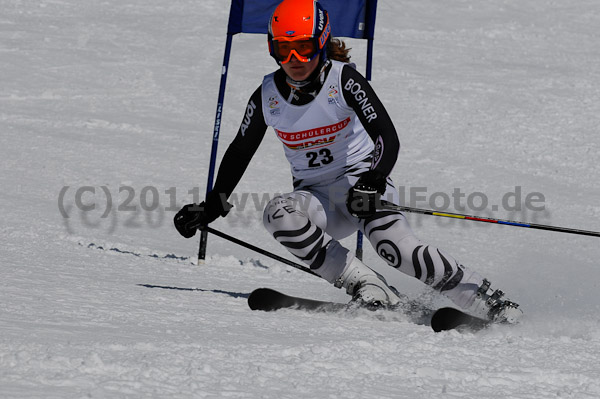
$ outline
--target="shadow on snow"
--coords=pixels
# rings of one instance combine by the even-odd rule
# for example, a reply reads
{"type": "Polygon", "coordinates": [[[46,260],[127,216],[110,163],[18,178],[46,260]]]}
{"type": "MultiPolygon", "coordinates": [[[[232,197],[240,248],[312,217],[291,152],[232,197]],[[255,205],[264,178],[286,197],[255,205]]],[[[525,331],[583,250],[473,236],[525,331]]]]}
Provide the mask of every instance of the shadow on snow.
{"type": "Polygon", "coordinates": [[[210,292],[214,293],[227,295],[234,298],[248,298],[250,294],[248,293],[239,293],[220,290],[209,290],[198,288],[175,287],[171,286],[164,286],[148,284],[136,284],[139,286],[147,288],[153,288],[170,290],[187,291],[210,292]]]}

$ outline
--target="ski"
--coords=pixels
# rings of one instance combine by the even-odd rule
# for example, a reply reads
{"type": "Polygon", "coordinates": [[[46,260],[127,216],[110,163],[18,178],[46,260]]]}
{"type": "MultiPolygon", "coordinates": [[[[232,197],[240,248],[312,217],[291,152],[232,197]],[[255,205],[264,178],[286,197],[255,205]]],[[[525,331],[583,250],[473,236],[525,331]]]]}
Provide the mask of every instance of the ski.
{"type": "Polygon", "coordinates": [[[248,305],[252,310],[271,311],[287,308],[317,312],[333,312],[345,310],[349,304],[315,300],[287,295],[269,288],[260,288],[253,291],[248,298],[248,305]]]}
{"type": "Polygon", "coordinates": [[[415,324],[428,325],[434,311],[403,296],[404,302],[393,308],[381,309],[374,309],[360,305],[359,303],[351,301],[347,303],[315,300],[301,297],[290,296],[275,290],[267,288],[260,288],[255,290],[249,295],[248,302],[249,307],[253,310],[270,311],[275,311],[281,309],[292,309],[313,312],[326,313],[345,312],[348,314],[362,310],[371,311],[379,317],[386,318],[385,314],[379,313],[381,311],[385,312],[389,315],[396,313],[401,314],[415,324]]]}
{"type": "Polygon", "coordinates": [[[473,316],[454,308],[448,307],[443,307],[434,312],[431,321],[431,328],[436,332],[452,330],[457,330],[478,331],[489,326],[491,324],[491,320],[486,320],[473,316]]]}
{"type": "MultiPolygon", "coordinates": [[[[428,309],[411,302],[394,309],[400,311],[408,316],[417,324],[427,324],[436,332],[451,330],[468,331],[476,332],[490,325],[490,321],[481,319],[454,308],[446,307],[435,310],[428,309]]],[[[339,312],[356,309],[355,304],[316,300],[300,297],[291,296],[269,288],[260,288],[253,291],[248,298],[248,304],[250,309],[270,312],[282,309],[293,309],[314,312],[339,312]]]]}

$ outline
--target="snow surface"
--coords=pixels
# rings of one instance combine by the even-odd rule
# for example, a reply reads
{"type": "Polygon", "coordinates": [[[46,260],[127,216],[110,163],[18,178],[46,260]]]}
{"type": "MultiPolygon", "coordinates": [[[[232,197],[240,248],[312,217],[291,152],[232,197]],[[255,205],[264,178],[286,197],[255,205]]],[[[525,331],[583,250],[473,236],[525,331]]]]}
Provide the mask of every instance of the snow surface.
{"type": "MultiPolygon", "coordinates": [[[[527,316],[517,328],[494,327],[480,333],[435,332],[400,315],[327,315],[288,311],[265,313],[249,311],[245,299],[253,289],[264,286],[314,298],[345,301],[345,294],[318,279],[213,236],[209,240],[209,258],[204,266],[195,265],[198,240],[180,238],[170,223],[176,208],[204,194],[229,2],[213,0],[43,1],[0,0],[0,206],[2,217],[0,228],[0,398],[158,397],[373,398],[600,398],[599,238],[409,215],[413,228],[422,239],[440,247],[483,274],[521,304],[527,316]]],[[[508,0],[403,1],[379,0],[373,84],[397,126],[403,148],[392,178],[409,193],[415,187],[442,202],[442,193],[486,193],[490,203],[483,215],[600,231],[600,137],[600,1],[508,0]],[[512,210],[499,206],[503,195],[519,187],[526,194],[543,193],[545,211],[512,210]]],[[[275,65],[266,50],[265,36],[239,35],[234,41],[222,126],[221,153],[237,131],[248,97],[275,65]]],[[[277,139],[268,135],[236,193],[257,193],[256,199],[291,189],[289,169],[277,139]]],[[[260,225],[261,211],[250,202],[213,226],[289,258],[260,225]]],[[[444,304],[419,283],[388,269],[369,247],[364,258],[407,295],[437,306],[444,304]]],[[[364,71],[365,43],[350,40],[356,63],[364,71]]],[[[412,204],[429,208],[427,200],[412,204]]]]}

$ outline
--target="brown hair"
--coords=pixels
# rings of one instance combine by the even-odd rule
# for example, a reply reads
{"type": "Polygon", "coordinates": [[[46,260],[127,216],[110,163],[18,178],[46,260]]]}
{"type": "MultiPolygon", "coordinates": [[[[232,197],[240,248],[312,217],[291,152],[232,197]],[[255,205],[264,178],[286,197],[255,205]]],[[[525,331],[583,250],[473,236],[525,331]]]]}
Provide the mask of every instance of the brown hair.
{"type": "Polygon", "coordinates": [[[350,48],[346,48],[346,44],[341,40],[336,38],[332,38],[328,43],[327,48],[327,54],[328,58],[338,61],[343,62],[349,62],[351,57],[349,54],[350,48]]]}

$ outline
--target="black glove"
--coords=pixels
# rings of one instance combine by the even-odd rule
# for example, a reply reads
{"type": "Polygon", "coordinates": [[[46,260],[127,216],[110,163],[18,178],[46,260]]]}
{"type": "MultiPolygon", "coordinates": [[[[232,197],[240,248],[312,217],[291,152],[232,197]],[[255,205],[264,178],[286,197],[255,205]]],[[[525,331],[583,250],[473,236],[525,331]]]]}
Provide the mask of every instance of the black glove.
{"type": "Polygon", "coordinates": [[[355,185],[349,190],[346,203],[348,211],[354,216],[358,218],[364,219],[374,215],[378,207],[381,207],[381,195],[385,194],[386,186],[386,177],[377,171],[373,170],[369,170],[361,175],[355,185]]]}
{"type": "Polygon", "coordinates": [[[224,199],[217,193],[211,191],[207,196],[206,201],[199,204],[187,204],[174,216],[174,224],[178,232],[185,238],[190,238],[194,236],[198,228],[203,228],[221,216],[225,217],[233,206],[224,199]]]}

